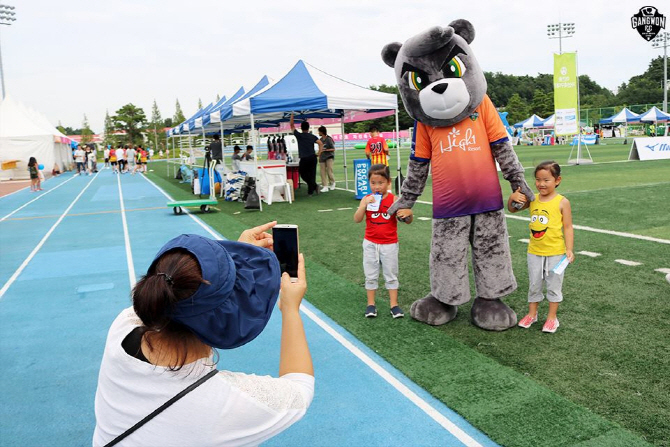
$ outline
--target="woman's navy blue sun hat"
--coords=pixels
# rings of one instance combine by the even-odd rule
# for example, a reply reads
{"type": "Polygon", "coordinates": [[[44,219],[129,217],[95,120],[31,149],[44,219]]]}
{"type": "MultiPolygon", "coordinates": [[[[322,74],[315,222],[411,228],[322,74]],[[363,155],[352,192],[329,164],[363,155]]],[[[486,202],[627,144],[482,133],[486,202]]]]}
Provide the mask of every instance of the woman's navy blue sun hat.
{"type": "Polygon", "coordinates": [[[147,274],[154,271],[156,263],[159,257],[170,250],[181,249],[188,251],[197,259],[202,272],[202,276],[209,284],[202,283],[191,297],[178,302],[171,311],[170,318],[186,326],[193,331],[200,340],[210,346],[223,349],[232,349],[248,343],[258,336],[266,326],[278,298],[281,281],[281,272],[279,263],[273,251],[246,243],[223,240],[218,241],[191,234],[184,234],[171,240],[160,249],[149,269],[147,274]]]}

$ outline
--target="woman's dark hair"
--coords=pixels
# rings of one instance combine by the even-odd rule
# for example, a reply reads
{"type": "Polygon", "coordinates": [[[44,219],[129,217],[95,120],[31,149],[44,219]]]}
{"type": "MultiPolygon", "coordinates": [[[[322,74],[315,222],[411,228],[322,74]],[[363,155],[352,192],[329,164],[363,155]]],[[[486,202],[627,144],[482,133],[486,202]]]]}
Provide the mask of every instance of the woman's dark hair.
{"type": "Polygon", "coordinates": [[[391,180],[390,171],[388,166],[384,164],[375,164],[370,167],[368,174],[368,179],[369,179],[374,175],[379,175],[385,178],[386,178],[386,180],[390,182],[391,180]]]}
{"type": "Polygon", "coordinates": [[[135,312],[145,325],[140,329],[150,349],[154,349],[151,343],[151,333],[161,333],[161,342],[178,352],[177,359],[174,365],[170,365],[170,369],[178,370],[183,367],[190,351],[202,348],[202,344],[193,332],[185,326],[170,319],[171,310],[178,302],[191,297],[202,283],[209,283],[202,278],[200,266],[195,257],[185,250],[175,249],[164,253],[156,262],[147,274],[139,280],[132,291],[133,307],[135,312]]]}
{"type": "Polygon", "coordinates": [[[30,157],[29,159],[28,166],[31,167],[37,164],[36,158],[34,157],[30,157]]]}
{"type": "Polygon", "coordinates": [[[325,126],[321,126],[318,128],[318,132],[323,134],[326,135],[327,135],[327,128],[325,126]]]}
{"type": "Polygon", "coordinates": [[[535,169],[534,174],[536,176],[538,171],[542,170],[546,170],[550,172],[555,179],[559,178],[561,173],[561,169],[559,164],[552,160],[548,161],[545,161],[537,165],[535,169]]]}

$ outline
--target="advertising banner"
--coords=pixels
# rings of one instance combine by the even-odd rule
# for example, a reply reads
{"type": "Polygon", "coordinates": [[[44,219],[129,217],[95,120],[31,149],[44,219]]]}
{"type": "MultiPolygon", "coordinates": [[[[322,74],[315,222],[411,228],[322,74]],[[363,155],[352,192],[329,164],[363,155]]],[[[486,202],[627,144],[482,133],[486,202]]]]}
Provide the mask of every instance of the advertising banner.
{"type": "Polygon", "coordinates": [[[629,154],[629,160],[651,160],[670,159],[670,137],[650,137],[648,138],[635,138],[631,147],[631,150],[629,154]]]}
{"type": "Polygon", "coordinates": [[[554,94],[555,116],[555,133],[557,136],[564,135],[574,135],[579,133],[578,116],[579,101],[577,63],[577,53],[563,53],[561,54],[554,54],[554,94]]]}
{"type": "Polygon", "coordinates": [[[369,183],[368,178],[368,173],[371,163],[369,159],[356,159],[352,162],[354,162],[356,198],[358,201],[370,193],[369,183]]]}

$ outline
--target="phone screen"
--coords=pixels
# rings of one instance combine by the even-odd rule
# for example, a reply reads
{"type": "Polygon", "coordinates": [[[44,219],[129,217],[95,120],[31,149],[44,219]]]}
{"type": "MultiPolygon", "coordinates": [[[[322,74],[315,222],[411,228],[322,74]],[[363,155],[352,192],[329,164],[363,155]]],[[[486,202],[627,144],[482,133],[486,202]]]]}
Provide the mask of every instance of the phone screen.
{"type": "Polygon", "coordinates": [[[274,251],[279,261],[282,273],[288,272],[289,276],[297,279],[299,245],[298,247],[298,227],[295,225],[278,225],[273,228],[273,241],[274,251]]]}

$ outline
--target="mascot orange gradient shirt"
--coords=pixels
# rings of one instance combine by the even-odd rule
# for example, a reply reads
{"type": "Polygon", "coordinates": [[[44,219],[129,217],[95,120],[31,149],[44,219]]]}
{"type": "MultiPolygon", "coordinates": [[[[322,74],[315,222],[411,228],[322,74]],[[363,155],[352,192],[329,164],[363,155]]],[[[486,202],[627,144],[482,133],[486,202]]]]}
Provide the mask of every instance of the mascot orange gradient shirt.
{"type": "Polygon", "coordinates": [[[456,124],[445,127],[431,127],[416,121],[410,158],[420,161],[431,161],[433,179],[439,178],[440,182],[433,182],[433,218],[440,219],[480,213],[502,209],[503,205],[501,189],[494,159],[489,144],[508,138],[507,133],[497,111],[486,94],[481,103],[469,117],[456,124]]]}

